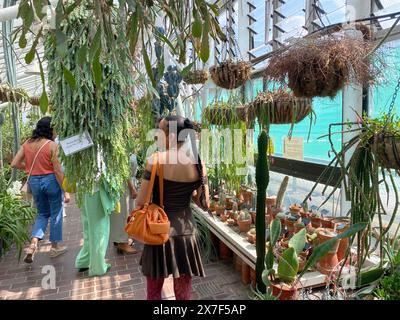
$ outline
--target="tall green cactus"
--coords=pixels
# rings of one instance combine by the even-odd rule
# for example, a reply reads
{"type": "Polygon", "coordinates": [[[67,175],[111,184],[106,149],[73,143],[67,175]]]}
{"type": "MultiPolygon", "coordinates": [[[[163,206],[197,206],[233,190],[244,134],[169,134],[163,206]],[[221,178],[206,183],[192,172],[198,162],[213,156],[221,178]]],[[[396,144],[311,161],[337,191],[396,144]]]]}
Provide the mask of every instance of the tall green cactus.
{"type": "Polygon", "coordinates": [[[262,131],[258,139],[258,157],[256,167],[257,200],[256,211],[256,250],[257,254],[256,269],[256,279],[258,290],[265,294],[266,287],[262,279],[262,273],[265,267],[264,265],[265,249],[265,210],[266,206],[265,202],[266,196],[266,191],[269,181],[269,169],[267,156],[268,136],[266,131],[262,131]]]}

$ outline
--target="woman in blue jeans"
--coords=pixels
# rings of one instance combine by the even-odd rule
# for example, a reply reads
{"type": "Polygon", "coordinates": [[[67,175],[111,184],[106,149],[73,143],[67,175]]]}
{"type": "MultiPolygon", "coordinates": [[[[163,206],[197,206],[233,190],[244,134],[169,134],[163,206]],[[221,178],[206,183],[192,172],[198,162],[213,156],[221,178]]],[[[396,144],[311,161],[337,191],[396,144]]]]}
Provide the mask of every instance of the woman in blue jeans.
{"type": "Polygon", "coordinates": [[[25,263],[32,263],[38,246],[38,242],[44,238],[48,222],[50,219],[50,239],[52,246],[50,252],[50,257],[55,257],[65,252],[67,248],[61,245],[62,237],[62,230],[63,208],[64,201],[69,201],[69,196],[65,195],[61,187],[64,176],[58,157],[58,144],[54,143],[55,133],[51,125],[51,117],[45,117],[39,120],[30,139],[25,142],[20,149],[13,160],[11,166],[25,171],[30,176],[28,182],[38,211],[38,215],[35,222],[32,233],[30,246],[26,251],[26,255],[24,259],[25,263]]]}

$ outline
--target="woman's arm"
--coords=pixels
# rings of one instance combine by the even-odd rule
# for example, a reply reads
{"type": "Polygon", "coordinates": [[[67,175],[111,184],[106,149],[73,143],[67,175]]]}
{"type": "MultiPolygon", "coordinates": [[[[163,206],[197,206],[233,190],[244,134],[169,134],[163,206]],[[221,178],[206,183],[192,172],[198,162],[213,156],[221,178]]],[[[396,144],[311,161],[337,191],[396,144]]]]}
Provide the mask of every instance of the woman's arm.
{"type": "Polygon", "coordinates": [[[24,149],[25,148],[21,147],[15,156],[11,163],[11,167],[14,168],[21,169],[19,170],[24,170],[25,168],[25,158],[24,149]]]}
{"type": "MultiPolygon", "coordinates": [[[[143,206],[145,202],[145,198],[147,194],[148,188],[150,181],[145,179],[141,179],[140,189],[139,190],[136,200],[136,208],[139,208],[143,206]]],[[[151,164],[147,163],[146,168],[147,171],[151,172],[152,168],[151,164]]]]}
{"type": "Polygon", "coordinates": [[[62,186],[62,185],[64,177],[64,173],[63,173],[61,164],[58,157],[59,155],[59,145],[53,142],[50,142],[51,158],[51,160],[53,165],[55,176],[61,188],[62,186]]]}
{"type": "Polygon", "coordinates": [[[204,192],[203,190],[203,186],[201,186],[196,190],[194,192],[192,196],[192,200],[194,201],[196,205],[203,209],[208,209],[210,205],[209,196],[209,189],[207,181],[207,173],[206,168],[203,164],[202,166],[203,170],[204,188],[204,192]],[[201,203],[201,197],[203,197],[203,203],[201,203]]]}

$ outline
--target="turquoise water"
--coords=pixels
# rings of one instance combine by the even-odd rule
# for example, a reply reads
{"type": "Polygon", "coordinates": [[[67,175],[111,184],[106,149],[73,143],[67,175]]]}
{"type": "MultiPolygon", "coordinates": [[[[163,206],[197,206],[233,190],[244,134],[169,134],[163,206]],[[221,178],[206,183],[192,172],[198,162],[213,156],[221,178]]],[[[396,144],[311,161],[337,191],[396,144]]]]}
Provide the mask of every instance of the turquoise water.
{"type": "MultiPolygon", "coordinates": [[[[322,162],[328,162],[334,156],[329,154],[331,147],[327,137],[319,139],[322,136],[328,134],[329,130],[329,124],[342,122],[342,94],[340,91],[334,99],[326,98],[317,98],[313,99],[313,108],[316,115],[316,121],[311,127],[310,139],[307,141],[308,134],[310,127],[310,121],[308,117],[294,126],[292,137],[304,137],[304,159],[309,161],[322,162]]],[[[385,62],[387,65],[380,80],[378,85],[372,87],[370,91],[370,115],[374,117],[378,116],[383,112],[388,111],[400,74],[400,41],[395,41],[386,45],[384,50],[385,62]]],[[[275,153],[277,155],[282,155],[283,151],[283,140],[287,135],[291,125],[272,125],[270,131],[273,140],[275,153]]],[[[254,98],[262,89],[262,79],[252,81],[252,91],[254,98]]],[[[336,150],[340,150],[341,140],[341,134],[333,136],[333,143],[336,150]]],[[[395,105],[395,113],[400,114],[400,93],[395,105]]],[[[222,98],[227,98],[228,92],[224,90],[220,93],[222,98]]],[[[210,95],[208,101],[211,103],[215,96],[210,95]]],[[[255,144],[258,134],[258,129],[256,126],[255,139],[255,144]]],[[[336,127],[335,130],[340,131],[340,127],[336,127]]]]}

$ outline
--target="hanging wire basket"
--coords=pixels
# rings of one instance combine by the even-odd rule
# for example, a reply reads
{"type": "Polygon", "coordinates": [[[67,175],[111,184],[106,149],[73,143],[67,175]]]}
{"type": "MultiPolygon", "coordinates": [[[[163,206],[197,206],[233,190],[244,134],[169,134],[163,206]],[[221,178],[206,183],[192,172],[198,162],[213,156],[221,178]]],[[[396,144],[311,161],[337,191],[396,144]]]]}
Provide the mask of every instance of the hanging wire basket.
{"type": "Polygon", "coordinates": [[[400,137],[392,134],[384,133],[379,133],[374,136],[374,144],[376,156],[378,157],[380,164],[384,167],[388,169],[394,169],[399,172],[400,168],[400,137]]]}
{"type": "Polygon", "coordinates": [[[250,79],[251,71],[252,67],[251,67],[250,63],[243,61],[235,62],[228,60],[216,65],[212,66],[209,71],[212,79],[217,86],[228,90],[235,89],[243,85],[246,81],[250,79]]]}
{"type": "Polygon", "coordinates": [[[187,75],[183,77],[184,82],[185,82],[188,84],[194,85],[197,84],[204,84],[208,79],[208,72],[205,70],[190,70],[187,75]]]}
{"type": "Polygon", "coordinates": [[[312,112],[312,101],[311,99],[295,97],[293,94],[281,89],[270,92],[262,92],[258,94],[254,101],[253,101],[247,105],[247,113],[248,121],[253,121],[257,117],[261,123],[280,124],[291,124],[300,122],[312,112]]]}

